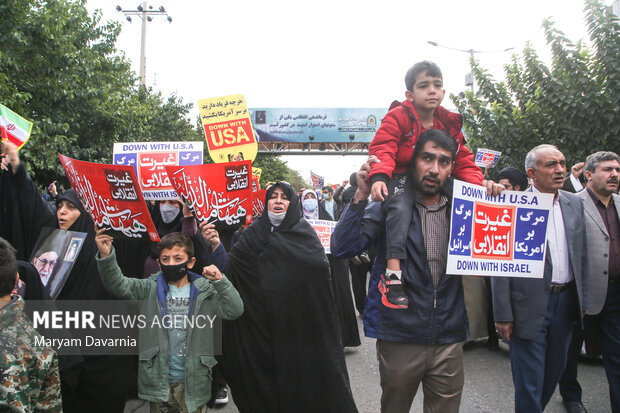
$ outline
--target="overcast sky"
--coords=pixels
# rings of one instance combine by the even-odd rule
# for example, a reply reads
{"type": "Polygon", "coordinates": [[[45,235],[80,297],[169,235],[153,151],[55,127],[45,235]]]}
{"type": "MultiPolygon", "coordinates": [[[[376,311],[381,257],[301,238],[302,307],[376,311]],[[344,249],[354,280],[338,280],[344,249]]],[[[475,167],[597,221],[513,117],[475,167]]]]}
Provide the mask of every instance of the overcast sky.
{"type": "MultiPolygon", "coordinates": [[[[299,2],[267,0],[258,1],[163,0],[149,3],[155,9],[164,6],[173,20],[171,24],[161,17],[155,17],[147,26],[147,83],[167,95],[173,92],[195,105],[199,99],[241,93],[245,95],[249,107],[388,107],[392,100],[404,98],[404,74],[415,62],[426,59],[434,61],[442,68],[446,90],[445,107],[455,108],[448,96],[466,89],[464,79],[469,70],[467,53],[431,46],[428,40],[453,48],[492,51],[514,48],[511,52],[479,53],[476,58],[497,78],[503,78],[503,64],[508,63],[512,52],[522,52],[527,41],[531,41],[543,60],[548,61],[549,52],[541,25],[544,18],[551,17],[570,40],[588,39],[584,21],[582,0],[527,0],[513,1],[493,0],[407,1],[322,0],[299,2]]],[[[138,0],[87,0],[88,10],[102,9],[104,22],[110,20],[124,22],[117,46],[132,62],[133,69],[139,73],[141,21],[136,15],[131,24],[114,8],[118,4],[125,10],[136,9],[138,0]]],[[[286,156],[285,160],[309,182],[309,169],[323,175],[329,183],[339,183],[360,165],[364,158],[359,156],[286,156]]]]}

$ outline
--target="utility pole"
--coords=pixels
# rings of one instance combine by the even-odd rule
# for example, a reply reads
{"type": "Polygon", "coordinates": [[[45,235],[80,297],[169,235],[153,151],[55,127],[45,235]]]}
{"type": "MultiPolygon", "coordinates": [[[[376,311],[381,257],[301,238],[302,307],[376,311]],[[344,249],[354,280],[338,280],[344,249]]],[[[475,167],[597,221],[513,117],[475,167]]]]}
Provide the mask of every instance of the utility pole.
{"type": "MultiPolygon", "coordinates": [[[[474,54],[487,53],[491,53],[504,52],[509,51],[515,49],[512,47],[500,50],[481,51],[472,49],[462,49],[441,45],[436,42],[431,41],[427,41],[427,43],[433,45],[431,46],[439,47],[470,54],[470,57],[473,58],[474,54]]],[[[470,87],[472,92],[474,92],[473,66],[473,65],[470,58],[470,73],[467,74],[465,78],[465,85],[470,87]]]]}
{"type": "Polygon", "coordinates": [[[160,6],[158,10],[154,10],[153,6],[149,6],[145,0],[141,5],[138,5],[136,10],[123,10],[120,6],[116,5],[116,10],[123,13],[126,17],[127,21],[132,22],[131,16],[138,16],[142,19],[141,36],[140,65],[140,86],[146,87],[146,32],[147,22],[151,22],[153,20],[153,16],[165,16],[170,24],[173,20],[167,13],[164,7],[160,6]]]}

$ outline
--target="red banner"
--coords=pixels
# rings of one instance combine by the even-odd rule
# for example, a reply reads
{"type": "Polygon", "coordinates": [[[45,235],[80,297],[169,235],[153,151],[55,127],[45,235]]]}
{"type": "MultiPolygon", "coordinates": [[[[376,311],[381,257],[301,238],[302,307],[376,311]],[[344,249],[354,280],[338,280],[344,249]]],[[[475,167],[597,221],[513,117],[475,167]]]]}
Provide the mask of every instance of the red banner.
{"type": "Polygon", "coordinates": [[[165,166],[172,184],[200,222],[206,220],[219,226],[236,226],[244,223],[252,208],[251,161],[183,166],[165,166]]]}
{"type": "Polygon", "coordinates": [[[100,164],[81,161],[69,158],[61,154],[58,154],[67,176],[84,207],[98,226],[109,228],[112,235],[130,238],[143,238],[147,236],[153,241],[158,242],[160,240],[140,190],[134,168],[130,166],[100,164]]]}
{"type": "Polygon", "coordinates": [[[330,253],[331,237],[332,232],[335,227],[337,223],[336,221],[318,220],[312,220],[308,219],[307,222],[313,227],[316,232],[319,239],[325,250],[326,255],[330,253]]]}
{"type": "Polygon", "coordinates": [[[252,214],[253,218],[257,218],[261,216],[263,211],[265,207],[264,202],[266,195],[267,190],[258,190],[253,193],[252,214]]]}

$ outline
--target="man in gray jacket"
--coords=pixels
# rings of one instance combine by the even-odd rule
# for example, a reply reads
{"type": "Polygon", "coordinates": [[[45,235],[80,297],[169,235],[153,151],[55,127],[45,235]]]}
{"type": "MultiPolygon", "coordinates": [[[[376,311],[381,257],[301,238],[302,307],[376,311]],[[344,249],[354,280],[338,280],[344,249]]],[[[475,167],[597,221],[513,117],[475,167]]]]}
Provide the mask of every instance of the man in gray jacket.
{"type": "Polygon", "coordinates": [[[502,338],[510,341],[510,355],[515,394],[515,412],[540,413],[551,398],[565,365],[573,320],[580,318],[587,305],[588,260],[583,207],[578,196],[561,190],[566,172],[566,161],[564,155],[553,145],[538,145],[526,155],[525,168],[532,181],[531,191],[554,194],[554,202],[549,214],[547,230],[547,248],[544,274],[542,279],[492,277],[494,316],[498,333],[502,338]]]}
{"type": "Polygon", "coordinates": [[[589,261],[589,306],[586,314],[596,316],[589,320],[600,323],[601,347],[604,365],[609,385],[611,406],[614,413],[620,412],[620,196],[617,195],[620,177],[620,156],[613,152],[597,152],[587,158],[585,169],[585,176],[588,182],[586,189],[578,193],[584,205],[589,261]]]}

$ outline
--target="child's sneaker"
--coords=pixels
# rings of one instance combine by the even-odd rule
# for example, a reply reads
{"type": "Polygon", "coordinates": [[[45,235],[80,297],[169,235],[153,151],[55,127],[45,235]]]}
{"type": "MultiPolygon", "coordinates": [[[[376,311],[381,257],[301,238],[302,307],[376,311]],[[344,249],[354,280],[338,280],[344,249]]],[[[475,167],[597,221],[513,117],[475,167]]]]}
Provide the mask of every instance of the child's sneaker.
{"type": "Polygon", "coordinates": [[[404,309],[408,308],[408,299],[405,294],[402,282],[396,274],[386,271],[386,274],[381,276],[379,284],[379,289],[382,295],[382,304],[389,308],[398,309],[404,309]]]}

